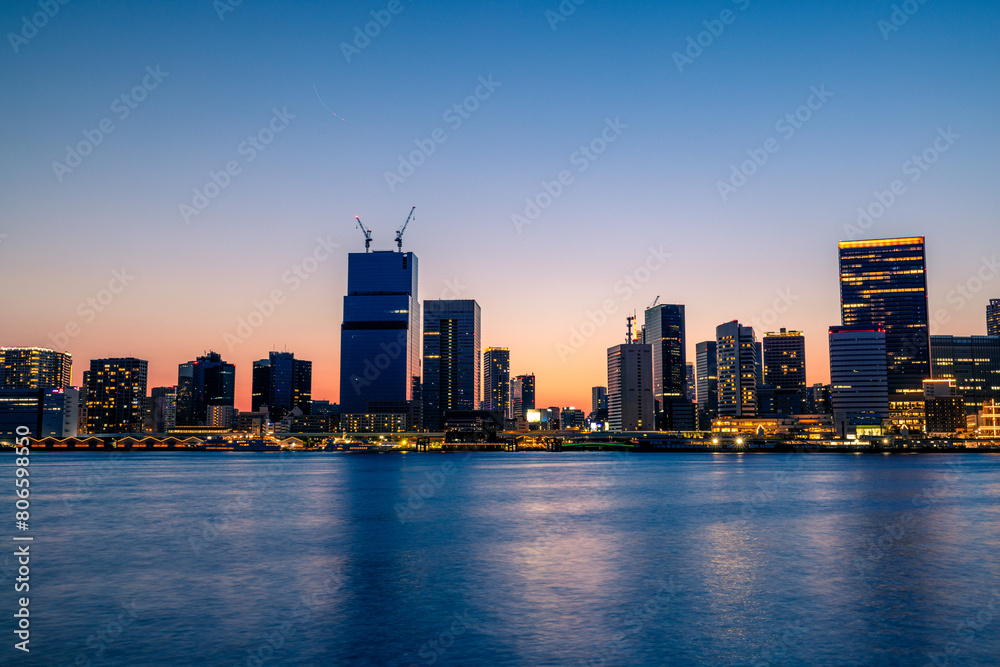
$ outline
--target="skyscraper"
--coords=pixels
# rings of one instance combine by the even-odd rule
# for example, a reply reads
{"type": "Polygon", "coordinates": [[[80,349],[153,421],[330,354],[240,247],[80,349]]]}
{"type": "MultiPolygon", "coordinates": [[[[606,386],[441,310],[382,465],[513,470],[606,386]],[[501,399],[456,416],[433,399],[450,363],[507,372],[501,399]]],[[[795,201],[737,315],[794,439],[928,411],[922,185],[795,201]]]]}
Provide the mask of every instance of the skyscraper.
{"type": "Polygon", "coordinates": [[[994,336],[1000,336],[1000,299],[991,299],[987,307],[987,335],[994,336]]]}
{"type": "Polygon", "coordinates": [[[143,416],[146,396],[148,365],[147,361],[129,357],[91,360],[90,369],[84,373],[84,385],[86,389],[87,431],[92,434],[105,433],[141,433],[143,429],[143,416]]]}
{"type": "Polygon", "coordinates": [[[779,414],[803,414],[806,384],[806,368],[804,335],[798,331],[789,332],[783,328],[778,332],[769,332],[764,335],[762,343],[764,384],[773,392],[773,412],[779,414]]]}
{"type": "Polygon", "coordinates": [[[207,408],[212,405],[233,407],[235,403],[235,366],[222,360],[221,355],[211,351],[206,355],[197,357],[195,361],[179,364],[176,406],[176,425],[181,426],[199,426],[207,424],[207,408]]]}
{"type": "Polygon", "coordinates": [[[842,326],[884,330],[885,336],[890,407],[891,412],[903,411],[905,404],[923,398],[923,380],[931,377],[930,344],[928,333],[928,314],[924,236],[881,240],[840,242],[839,248],[842,326]]]}
{"type": "Polygon", "coordinates": [[[517,420],[526,418],[527,411],[536,408],[535,399],[535,378],[534,374],[518,375],[511,382],[511,419],[517,420]]]}
{"type": "Polygon", "coordinates": [[[481,308],[475,300],[429,300],[424,302],[423,347],[424,359],[422,391],[424,428],[429,431],[440,431],[444,422],[444,413],[449,410],[474,410],[478,408],[481,384],[481,308]]]}
{"type": "Polygon", "coordinates": [[[341,340],[340,403],[343,413],[366,414],[369,402],[402,404],[414,399],[413,391],[421,376],[420,319],[420,305],[418,299],[418,259],[412,252],[375,251],[371,253],[350,253],[348,257],[348,292],[344,299],[341,340]]]}
{"type": "Polygon", "coordinates": [[[886,352],[886,334],[883,330],[857,327],[831,327],[829,332],[831,387],[830,400],[838,434],[845,436],[857,425],[878,426],[882,421],[889,418],[889,398],[886,352]]]}
{"type": "Polygon", "coordinates": [[[691,362],[687,362],[686,366],[687,384],[687,388],[686,397],[689,402],[693,404],[696,402],[696,393],[697,389],[696,380],[696,374],[695,365],[691,362]]]}
{"type": "Polygon", "coordinates": [[[312,375],[312,362],[296,359],[293,353],[271,351],[268,358],[254,362],[253,367],[251,406],[252,411],[258,412],[263,404],[267,406],[271,420],[276,422],[282,419],[294,408],[299,408],[304,415],[310,414],[312,403],[311,385],[312,375]]]}
{"type": "Polygon", "coordinates": [[[70,386],[72,359],[70,354],[44,348],[24,347],[0,347],[0,389],[30,389],[63,388],[70,386]]]}
{"type": "Polygon", "coordinates": [[[597,386],[592,388],[592,413],[596,413],[602,410],[607,410],[607,388],[603,386],[597,386]]]}
{"type": "Polygon", "coordinates": [[[696,396],[698,408],[698,414],[699,430],[710,430],[712,419],[718,416],[718,395],[717,344],[715,340],[697,343],[696,348],[697,380],[697,391],[696,396]]]}
{"type": "Polygon", "coordinates": [[[718,413],[720,417],[752,417],[757,415],[757,386],[758,364],[757,353],[758,347],[752,327],[741,326],[736,320],[717,326],[716,333],[718,404],[718,413]]]}
{"type": "Polygon", "coordinates": [[[510,356],[508,348],[489,347],[484,350],[484,409],[498,411],[505,419],[510,417],[510,356]]]}
{"type": "Polygon", "coordinates": [[[692,430],[696,426],[693,406],[687,398],[687,374],[685,320],[685,306],[673,304],[660,304],[645,310],[644,317],[643,342],[651,346],[652,355],[653,383],[654,398],[659,404],[661,416],[659,427],[663,430],[692,430]]]}
{"type": "Polygon", "coordinates": [[[638,431],[655,429],[655,406],[653,392],[653,376],[652,345],[627,342],[607,349],[608,367],[608,419],[610,431],[638,431]]]}

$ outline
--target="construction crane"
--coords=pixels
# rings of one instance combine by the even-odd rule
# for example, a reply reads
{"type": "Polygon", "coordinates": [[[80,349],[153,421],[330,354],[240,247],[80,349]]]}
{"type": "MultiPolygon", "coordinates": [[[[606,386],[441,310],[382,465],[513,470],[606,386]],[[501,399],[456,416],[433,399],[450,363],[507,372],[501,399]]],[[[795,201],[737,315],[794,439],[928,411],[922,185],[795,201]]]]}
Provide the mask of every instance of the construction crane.
{"type": "Polygon", "coordinates": [[[365,236],[365,245],[366,253],[370,251],[370,246],[372,239],[371,229],[366,229],[360,220],[359,216],[355,216],[358,224],[365,236]]]}
{"type": "Polygon", "coordinates": [[[654,300],[652,304],[647,308],[647,310],[653,308],[658,304],[660,298],[659,294],[654,300]]]}
{"type": "Polygon", "coordinates": [[[415,206],[413,206],[404,224],[396,233],[395,241],[398,247],[398,251],[401,252],[402,244],[402,238],[406,228],[411,219],[413,219],[413,215],[415,210],[415,206]]]}

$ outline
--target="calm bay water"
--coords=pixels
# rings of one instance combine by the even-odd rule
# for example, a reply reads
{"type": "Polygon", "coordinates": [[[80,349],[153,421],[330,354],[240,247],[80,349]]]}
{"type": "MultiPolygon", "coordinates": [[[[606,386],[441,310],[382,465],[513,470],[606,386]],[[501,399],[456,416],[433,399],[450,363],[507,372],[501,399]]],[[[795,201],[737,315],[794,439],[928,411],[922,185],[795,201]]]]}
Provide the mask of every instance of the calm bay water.
{"type": "MultiPolygon", "coordinates": [[[[569,453],[393,454],[238,454],[214,453],[56,454],[32,453],[31,655],[16,651],[8,628],[0,662],[45,665],[447,665],[806,664],[865,665],[1000,664],[1000,457],[985,455],[880,456],[787,454],[742,455],[569,453]]],[[[15,610],[11,549],[4,549],[0,609],[15,610]]],[[[1,458],[0,477],[13,516],[13,457],[1,458]]]]}

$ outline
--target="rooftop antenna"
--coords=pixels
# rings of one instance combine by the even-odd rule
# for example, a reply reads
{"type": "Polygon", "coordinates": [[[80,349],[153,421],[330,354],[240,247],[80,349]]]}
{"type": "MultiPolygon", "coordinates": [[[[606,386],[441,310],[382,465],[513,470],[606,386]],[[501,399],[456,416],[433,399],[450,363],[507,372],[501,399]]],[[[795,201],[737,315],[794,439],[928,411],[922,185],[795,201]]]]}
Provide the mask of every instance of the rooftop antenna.
{"type": "Polygon", "coordinates": [[[413,219],[413,215],[415,210],[415,206],[413,206],[406,220],[403,225],[396,233],[395,241],[398,247],[398,251],[401,252],[402,244],[402,238],[406,228],[411,219],[413,219]]]}
{"type": "Polygon", "coordinates": [[[365,236],[365,245],[366,253],[370,252],[370,246],[372,239],[371,229],[366,229],[360,220],[359,216],[355,216],[358,224],[365,236]]]}
{"type": "Polygon", "coordinates": [[[626,344],[633,344],[633,336],[632,331],[633,327],[633,323],[637,318],[633,315],[629,315],[627,318],[627,335],[626,344]]]}

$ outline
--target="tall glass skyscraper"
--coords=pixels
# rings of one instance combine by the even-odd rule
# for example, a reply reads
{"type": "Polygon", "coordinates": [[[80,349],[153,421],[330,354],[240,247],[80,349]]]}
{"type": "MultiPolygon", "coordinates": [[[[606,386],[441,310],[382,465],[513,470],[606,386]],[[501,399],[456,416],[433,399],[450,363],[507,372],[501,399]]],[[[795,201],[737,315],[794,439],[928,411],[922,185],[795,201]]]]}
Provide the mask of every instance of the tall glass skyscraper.
{"type": "Polygon", "coordinates": [[[478,408],[481,385],[481,308],[475,300],[434,300],[424,302],[423,335],[423,347],[424,359],[422,391],[424,429],[432,432],[442,430],[445,412],[449,410],[474,410],[478,408]]]}
{"type": "Polygon", "coordinates": [[[272,422],[280,420],[289,412],[297,406],[305,416],[311,413],[312,396],[311,392],[312,362],[294,358],[294,353],[271,351],[268,358],[254,362],[253,367],[251,408],[255,412],[259,411],[262,405],[267,405],[272,422]]]}
{"type": "Polygon", "coordinates": [[[195,361],[179,364],[176,404],[176,423],[180,426],[192,426],[207,425],[208,406],[218,406],[235,407],[235,365],[224,361],[219,354],[211,351],[206,355],[197,357],[195,361]]]}
{"type": "Polygon", "coordinates": [[[711,430],[711,420],[718,416],[718,382],[717,359],[717,345],[716,340],[696,343],[697,386],[696,401],[697,399],[699,430],[711,430]]]}
{"type": "Polygon", "coordinates": [[[484,409],[498,411],[505,419],[510,417],[510,354],[508,348],[488,347],[484,352],[484,409]]]}
{"type": "Polygon", "coordinates": [[[930,345],[928,333],[928,311],[924,236],[866,241],[848,241],[839,243],[840,282],[843,326],[883,329],[885,333],[890,402],[923,397],[923,380],[931,378],[930,345]]]}
{"type": "Polygon", "coordinates": [[[693,404],[687,399],[687,378],[685,316],[685,305],[660,304],[646,310],[644,314],[644,342],[652,346],[653,394],[660,407],[660,420],[659,427],[663,430],[694,430],[695,418],[693,404]]]}
{"type": "MultiPolygon", "coordinates": [[[[511,382],[511,419],[524,419],[528,410],[536,409],[535,398],[535,374],[518,375],[511,382]]],[[[606,396],[605,398],[605,408],[606,406],[606,396]]]]}
{"type": "Polygon", "coordinates": [[[375,251],[370,253],[350,253],[348,257],[348,292],[344,299],[344,312],[341,336],[340,399],[342,414],[367,414],[369,402],[397,404],[414,399],[414,388],[419,386],[421,373],[420,326],[420,305],[418,299],[418,259],[412,252],[375,251]]]}

